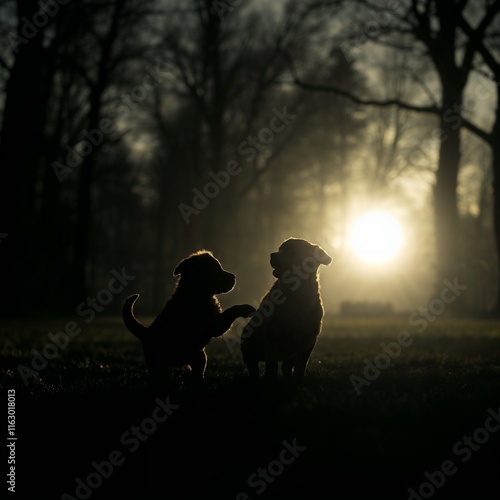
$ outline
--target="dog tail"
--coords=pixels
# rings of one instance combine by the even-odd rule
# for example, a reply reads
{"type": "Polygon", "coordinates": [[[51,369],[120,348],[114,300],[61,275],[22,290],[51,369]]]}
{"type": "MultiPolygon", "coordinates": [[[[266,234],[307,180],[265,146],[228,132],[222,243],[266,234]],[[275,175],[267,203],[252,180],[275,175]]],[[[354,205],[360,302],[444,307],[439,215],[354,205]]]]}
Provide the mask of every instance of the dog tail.
{"type": "Polygon", "coordinates": [[[136,301],[139,297],[139,294],[135,294],[128,297],[124,302],[122,309],[122,315],[124,323],[126,327],[132,334],[141,339],[148,329],[138,321],[135,317],[133,313],[133,306],[136,301]]]}

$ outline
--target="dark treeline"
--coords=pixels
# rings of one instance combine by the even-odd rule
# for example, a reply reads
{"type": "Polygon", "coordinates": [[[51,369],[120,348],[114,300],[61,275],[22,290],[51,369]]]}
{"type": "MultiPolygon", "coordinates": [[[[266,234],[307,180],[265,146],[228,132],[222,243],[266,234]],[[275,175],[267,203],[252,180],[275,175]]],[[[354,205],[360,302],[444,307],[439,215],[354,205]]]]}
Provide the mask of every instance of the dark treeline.
{"type": "Polygon", "coordinates": [[[83,300],[107,285],[113,269],[134,274],[133,290],[144,293],[144,306],[156,311],[172,285],[172,269],[183,256],[202,247],[212,250],[228,269],[236,272],[245,300],[258,299],[271,280],[267,255],[287,236],[300,236],[324,245],[336,257],[337,269],[332,295],[340,299],[360,299],[356,271],[343,264],[348,257],[347,236],[350,223],[359,212],[375,207],[397,210],[409,231],[405,269],[391,275],[400,288],[420,289],[395,307],[415,307],[447,278],[458,277],[470,287],[466,301],[472,312],[497,308],[498,268],[494,241],[500,242],[499,218],[492,217],[500,204],[497,94],[500,77],[498,38],[500,2],[444,1],[400,1],[260,2],[137,0],[4,0],[0,2],[2,114],[0,140],[0,306],[4,315],[70,312],[83,300]]]}

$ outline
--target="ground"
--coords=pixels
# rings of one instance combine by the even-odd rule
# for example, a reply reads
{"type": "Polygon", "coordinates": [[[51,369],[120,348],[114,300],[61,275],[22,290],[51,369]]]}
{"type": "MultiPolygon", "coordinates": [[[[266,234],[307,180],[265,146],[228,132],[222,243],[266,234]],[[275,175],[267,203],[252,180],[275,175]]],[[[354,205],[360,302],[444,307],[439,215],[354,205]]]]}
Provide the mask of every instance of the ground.
{"type": "Polygon", "coordinates": [[[15,389],[16,498],[83,498],[102,499],[149,498],[176,499],[203,498],[230,499],[281,498],[324,498],[338,494],[342,498],[356,498],[360,492],[383,492],[396,498],[428,498],[456,490],[468,490],[478,498],[499,498],[500,489],[500,436],[494,416],[500,412],[500,323],[482,321],[439,319],[420,332],[405,319],[356,319],[328,318],[307,369],[305,384],[296,392],[280,382],[274,387],[249,385],[238,347],[219,338],[208,347],[207,388],[200,390],[193,387],[187,370],[176,371],[170,394],[158,393],[145,371],[139,342],[114,318],[97,319],[88,325],[77,320],[81,332],[72,337],[58,335],[61,348],[47,348],[50,333],[62,332],[70,319],[2,323],[1,395],[5,409],[8,389],[15,389]],[[371,379],[356,392],[352,376],[364,377],[365,360],[376,362],[390,365],[367,375],[371,379]],[[32,369],[33,348],[43,354],[44,346],[46,358],[38,357],[38,379],[25,370],[25,383],[18,369],[20,364],[32,369]],[[408,332],[411,345],[395,347],[401,331],[408,332]],[[381,342],[392,345],[392,357],[384,356],[381,342]]]}

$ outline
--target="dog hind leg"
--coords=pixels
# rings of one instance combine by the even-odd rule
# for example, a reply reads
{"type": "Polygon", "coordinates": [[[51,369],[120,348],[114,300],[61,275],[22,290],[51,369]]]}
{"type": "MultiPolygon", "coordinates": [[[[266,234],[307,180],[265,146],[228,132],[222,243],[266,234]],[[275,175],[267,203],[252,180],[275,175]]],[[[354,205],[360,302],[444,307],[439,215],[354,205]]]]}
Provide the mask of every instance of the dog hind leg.
{"type": "Polygon", "coordinates": [[[281,367],[281,371],[284,377],[288,380],[290,380],[292,376],[292,371],[295,364],[295,360],[293,357],[289,358],[288,358],[283,361],[281,367]]]}
{"type": "Polygon", "coordinates": [[[311,353],[307,353],[309,354],[305,355],[298,357],[295,364],[293,376],[296,383],[300,383],[303,381],[305,370],[306,367],[309,359],[309,355],[311,353]]]}
{"type": "Polygon", "coordinates": [[[204,380],[204,373],[206,368],[207,362],[207,356],[205,350],[203,349],[192,356],[191,360],[188,364],[191,366],[193,379],[196,382],[200,382],[204,380]]]}
{"type": "Polygon", "coordinates": [[[253,381],[257,381],[259,378],[259,360],[257,355],[249,349],[242,349],[243,360],[249,372],[250,379],[253,381]]]}

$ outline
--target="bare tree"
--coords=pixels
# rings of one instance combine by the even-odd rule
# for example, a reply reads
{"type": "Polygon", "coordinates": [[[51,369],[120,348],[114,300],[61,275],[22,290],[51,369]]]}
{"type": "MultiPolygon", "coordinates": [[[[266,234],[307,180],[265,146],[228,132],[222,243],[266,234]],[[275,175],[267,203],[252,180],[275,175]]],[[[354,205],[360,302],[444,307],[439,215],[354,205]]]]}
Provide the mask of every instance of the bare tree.
{"type": "Polygon", "coordinates": [[[21,277],[27,277],[34,270],[28,263],[26,251],[36,230],[36,217],[35,212],[36,188],[43,145],[43,137],[50,91],[55,71],[54,52],[64,40],[66,33],[60,33],[47,45],[46,36],[50,26],[50,21],[38,28],[33,23],[29,24],[39,13],[39,3],[35,0],[25,0],[16,2],[17,34],[11,33],[13,60],[5,90],[5,97],[0,142],[0,233],[8,235],[0,248],[1,283],[0,288],[0,308],[7,314],[16,314],[21,306],[19,302],[21,277]]]}
{"type": "MultiPolygon", "coordinates": [[[[479,13],[480,19],[474,30],[474,36],[464,40],[461,31],[466,8],[469,2],[453,0],[408,0],[396,11],[391,12],[391,20],[381,27],[371,40],[408,52],[414,49],[426,55],[433,64],[440,86],[439,103],[422,104],[402,101],[396,97],[384,100],[369,98],[361,98],[348,90],[336,86],[311,84],[296,75],[295,82],[302,87],[311,90],[332,91],[350,98],[361,104],[383,106],[394,105],[406,110],[436,114],[439,118],[440,141],[438,163],[434,188],[434,210],[436,237],[437,281],[439,287],[442,280],[456,275],[459,269],[458,244],[457,179],[461,156],[460,147],[460,129],[463,124],[473,131],[475,127],[464,118],[461,113],[465,86],[474,67],[474,62],[477,51],[477,40],[481,40],[500,9],[500,2],[491,2],[479,13]],[[418,44],[407,44],[408,37],[418,44]]],[[[354,0],[355,4],[370,11],[379,13],[385,9],[378,3],[362,0],[354,0]]]]}
{"type": "MultiPolygon", "coordinates": [[[[484,18],[475,27],[463,14],[459,20],[459,24],[473,46],[481,56],[483,64],[490,72],[495,87],[497,104],[495,110],[495,119],[490,131],[477,127],[469,127],[472,131],[490,145],[492,152],[492,176],[493,198],[493,223],[497,254],[497,258],[500,259],[500,104],[500,72],[499,47],[494,44],[499,32],[496,24],[492,33],[486,33],[486,28],[490,26],[483,27],[484,18]]],[[[497,278],[497,292],[494,310],[495,314],[500,315],[500,271],[497,278]]],[[[493,13],[500,11],[500,1],[490,2],[488,9],[491,19],[495,19],[493,13]]]]}
{"type": "MultiPolygon", "coordinates": [[[[137,35],[137,23],[149,8],[149,4],[135,0],[116,0],[108,2],[87,1],[53,5],[49,10],[37,1],[18,1],[15,22],[17,34],[9,33],[12,45],[2,64],[9,66],[9,77],[6,85],[0,147],[1,183],[0,232],[9,235],[2,247],[2,278],[0,285],[3,306],[13,314],[21,303],[26,308],[39,301],[36,283],[41,282],[44,269],[70,269],[60,262],[54,221],[60,218],[61,177],[54,173],[52,161],[67,154],[66,148],[78,145],[85,130],[89,133],[99,129],[107,91],[112,83],[119,81],[119,70],[129,61],[144,53],[144,46],[137,35]]],[[[88,237],[91,209],[91,191],[95,154],[102,141],[94,140],[91,154],[85,154],[74,179],[79,179],[76,197],[71,183],[65,185],[65,198],[76,199],[77,224],[72,243],[72,267],[75,271],[72,282],[72,303],[85,297],[86,277],[88,266],[88,237]]]]}

